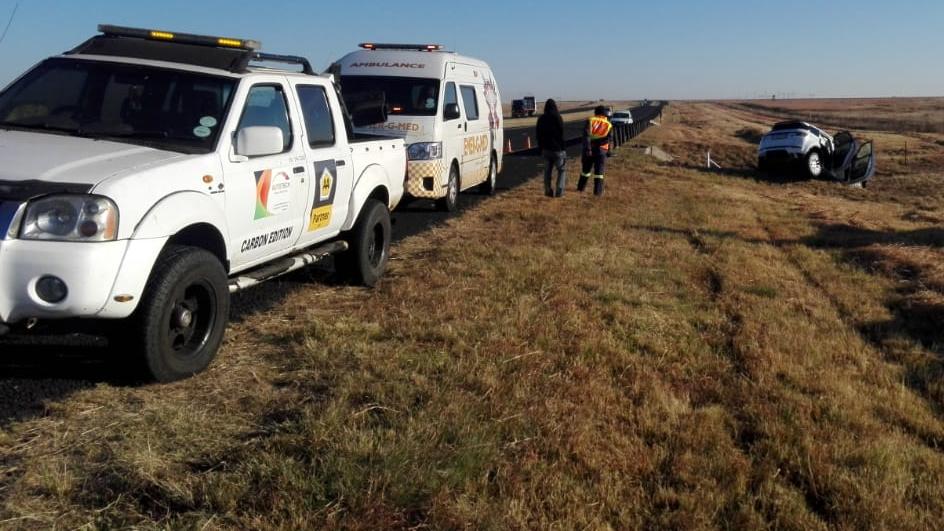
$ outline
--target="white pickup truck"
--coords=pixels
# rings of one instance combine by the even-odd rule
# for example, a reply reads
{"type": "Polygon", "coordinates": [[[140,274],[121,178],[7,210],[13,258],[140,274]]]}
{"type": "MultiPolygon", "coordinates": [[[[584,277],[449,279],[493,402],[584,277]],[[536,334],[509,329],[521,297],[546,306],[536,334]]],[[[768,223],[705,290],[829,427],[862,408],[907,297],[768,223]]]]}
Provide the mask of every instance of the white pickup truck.
{"type": "Polygon", "coordinates": [[[87,327],[89,320],[122,320],[115,343],[124,355],[135,357],[151,379],[170,382],[206,369],[219,348],[228,318],[230,294],[335,254],[338,271],[361,283],[372,286],[386,269],[391,233],[389,213],[402,197],[407,157],[402,139],[354,134],[355,124],[383,122],[383,102],[359,109],[362,116],[349,116],[330,76],[316,76],[305,58],[262,54],[254,41],[100,25],[98,34],[66,54],[44,60],[0,92],[0,287],[0,334],[22,334],[42,320],[61,320],[87,327]],[[259,67],[259,63],[293,63],[301,72],[259,67]]]}

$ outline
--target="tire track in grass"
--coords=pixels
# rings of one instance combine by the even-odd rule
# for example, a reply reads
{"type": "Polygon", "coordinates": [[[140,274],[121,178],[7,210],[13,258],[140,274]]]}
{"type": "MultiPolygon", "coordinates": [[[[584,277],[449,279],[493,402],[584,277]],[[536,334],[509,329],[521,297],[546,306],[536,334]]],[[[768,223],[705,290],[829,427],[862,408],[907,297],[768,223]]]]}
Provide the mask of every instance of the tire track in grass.
{"type": "MultiPolygon", "coordinates": [[[[899,366],[903,365],[898,357],[880,337],[876,337],[870,326],[862,324],[859,316],[855,310],[849,307],[830,289],[830,285],[822,281],[805,265],[787,240],[774,237],[775,228],[758,215],[756,219],[758,227],[763,230],[770,245],[779,251],[785,260],[803,279],[811,287],[823,296],[843,324],[857,335],[865,343],[876,349],[884,359],[899,366]]],[[[936,434],[930,433],[906,422],[902,419],[884,418],[884,421],[897,427],[922,442],[924,446],[934,451],[944,453],[944,434],[936,434]]],[[[939,409],[923,395],[922,397],[928,404],[938,420],[944,420],[939,409]]]]}
{"type": "MultiPolygon", "coordinates": [[[[704,282],[710,301],[718,310],[722,318],[718,328],[719,337],[714,340],[715,347],[730,363],[733,372],[727,385],[741,390],[728,396],[752,396],[765,391],[757,387],[757,380],[751,365],[751,353],[744,350],[738,338],[744,333],[745,317],[739,308],[738,295],[727,280],[723,265],[724,257],[720,254],[722,246],[712,244],[702,231],[690,227],[685,238],[693,250],[703,258],[704,282]]],[[[762,458],[765,451],[762,445],[766,436],[755,415],[744,409],[744,404],[727,402],[722,404],[735,421],[733,442],[739,451],[754,462],[749,488],[751,497],[755,498],[754,509],[771,520],[776,520],[777,514],[766,508],[763,503],[770,478],[770,470],[758,463],[758,458],[762,458]]],[[[791,487],[801,496],[811,516],[824,526],[836,522],[837,516],[832,499],[819,488],[811,470],[799,470],[787,463],[779,463],[774,476],[783,479],[782,485],[791,487]]],[[[770,234],[766,232],[766,245],[773,244],[770,234]]],[[[759,220],[756,210],[752,209],[752,214],[759,220]]]]}

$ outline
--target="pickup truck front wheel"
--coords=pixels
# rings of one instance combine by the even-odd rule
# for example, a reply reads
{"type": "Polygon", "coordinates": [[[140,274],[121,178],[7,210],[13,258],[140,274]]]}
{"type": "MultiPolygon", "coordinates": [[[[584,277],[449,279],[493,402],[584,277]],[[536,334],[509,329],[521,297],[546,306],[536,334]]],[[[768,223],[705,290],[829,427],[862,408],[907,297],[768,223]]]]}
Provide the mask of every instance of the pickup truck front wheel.
{"type": "Polygon", "coordinates": [[[144,296],[132,320],[134,325],[123,346],[132,347],[140,354],[141,367],[151,379],[161,382],[170,382],[191,376],[204,370],[214,358],[221,343],[228,318],[230,301],[226,273],[220,261],[212,254],[202,249],[185,246],[169,246],[160,256],[149,279],[144,296]]]}
{"type": "Polygon", "coordinates": [[[345,237],[349,245],[349,250],[338,256],[337,265],[339,272],[348,277],[352,282],[370,287],[374,287],[383,274],[387,265],[391,240],[391,224],[389,210],[385,204],[375,199],[370,199],[365,203],[354,227],[345,237]]]}

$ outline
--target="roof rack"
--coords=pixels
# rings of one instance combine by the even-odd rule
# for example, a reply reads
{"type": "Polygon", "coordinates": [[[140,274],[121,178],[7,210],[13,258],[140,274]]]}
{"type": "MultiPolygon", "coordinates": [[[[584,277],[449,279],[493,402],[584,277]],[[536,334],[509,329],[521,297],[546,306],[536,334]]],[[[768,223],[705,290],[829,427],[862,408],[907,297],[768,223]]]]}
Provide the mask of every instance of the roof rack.
{"type": "Polygon", "coordinates": [[[254,52],[248,56],[248,61],[267,62],[275,62],[279,63],[300,65],[302,68],[302,73],[310,75],[316,75],[316,74],[307,58],[298,56],[271,54],[259,52],[254,52]]]}
{"type": "Polygon", "coordinates": [[[441,51],[444,47],[439,44],[406,44],[384,43],[360,43],[359,47],[369,50],[399,50],[422,51],[426,51],[430,52],[435,51],[441,51]]]}
{"type": "Polygon", "coordinates": [[[246,73],[250,62],[259,61],[301,65],[303,73],[310,75],[316,74],[305,57],[270,54],[260,52],[261,42],[254,40],[202,35],[108,25],[98,25],[100,35],[94,36],[67,53],[79,55],[100,55],[172,62],[225,70],[236,73],[246,73]]]}

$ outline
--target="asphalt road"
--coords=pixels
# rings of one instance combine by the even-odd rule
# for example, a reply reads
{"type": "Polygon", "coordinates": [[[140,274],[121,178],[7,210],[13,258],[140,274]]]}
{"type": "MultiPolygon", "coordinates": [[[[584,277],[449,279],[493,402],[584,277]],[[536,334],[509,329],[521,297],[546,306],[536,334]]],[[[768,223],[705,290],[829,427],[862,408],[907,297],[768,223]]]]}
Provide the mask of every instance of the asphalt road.
{"type": "MultiPolygon", "coordinates": [[[[534,125],[505,128],[504,133],[506,147],[511,140],[511,151],[514,152],[537,148],[534,125]]],[[[661,111],[661,105],[650,105],[631,108],[631,113],[635,122],[649,121],[657,117],[661,111]]],[[[585,122],[582,120],[564,121],[564,135],[566,139],[572,140],[581,136],[585,122]]],[[[592,107],[580,110],[593,110],[592,107]]]]}

